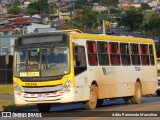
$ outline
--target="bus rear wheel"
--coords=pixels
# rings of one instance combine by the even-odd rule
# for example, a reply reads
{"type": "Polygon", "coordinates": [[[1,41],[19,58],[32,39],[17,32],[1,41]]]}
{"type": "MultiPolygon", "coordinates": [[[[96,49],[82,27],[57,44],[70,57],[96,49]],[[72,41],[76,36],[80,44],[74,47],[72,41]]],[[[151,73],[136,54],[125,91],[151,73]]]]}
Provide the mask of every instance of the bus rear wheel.
{"type": "Polygon", "coordinates": [[[84,104],[84,108],[87,110],[92,110],[96,108],[97,104],[97,89],[98,89],[96,85],[91,85],[90,93],[90,97],[89,101],[85,102],[84,104]]]}
{"type": "Polygon", "coordinates": [[[50,104],[37,104],[37,107],[40,112],[49,112],[52,105],[50,104]]]}
{"type": "Polygon", "coordinates": [[[159,97],[160,95],[160,90],[157,90],[156,92],[159,97]]]}
{"type": "Polygon", "coordinates": [[[103,101],[105,100],[102,99],[98,99],[97,102],[97,106],[95,107],[101,107],[103,105],[103,101]]]}
{"type": "Polygon", "coordinates": [[[130,104],[132,104],[131,97],[126,97],[124,98],[123,98],[125,102],[125,103],[130,104]]]}
{"type": "Polygon", "coordinates": [[[142,100],[142,90],[141,86],[139,82],[136,82],[135,87],[135,95],[131,97],[131,102],[134,104],[140,104],[142,100]]]}

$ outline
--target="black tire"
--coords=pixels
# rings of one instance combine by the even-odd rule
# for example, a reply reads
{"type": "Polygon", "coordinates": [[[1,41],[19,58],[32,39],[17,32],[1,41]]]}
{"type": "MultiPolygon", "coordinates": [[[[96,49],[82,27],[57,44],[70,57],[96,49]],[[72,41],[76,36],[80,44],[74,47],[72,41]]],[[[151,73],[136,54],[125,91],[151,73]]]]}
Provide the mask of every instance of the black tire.
{"type": "Polygon", "coordinates": [[[105,100],[102,99],[98,99],[97,102],[97,106],[95,107],[101,107],[103,105],[103,101],[105,100]]]}
{"type": "Polygon", "coordinates": [[[135,87],[135,95],[131,97],[131,102],[134,104],[140,104],[142,100],[142,90],[141,86],[139,82],[136,82],[135,87]]]}
{"type": "Polygon", "coordinates": [[[49,112],[52,105],[50,104],[37,104],[37,107],[40,112],[49,112]]]}
{"type": "Polygon", "coordinates": [[[123,98],[126,103],[128,104],[132,104],[131,97],[127,97],[123,98]]]}
{"type": "Polygon", "coordinates": [[[90,89],[90,100],[86,102],[84,102],[84,108],[87,110],[92,110],[96,108],[97,104],[97,86],[96,85],[92,85],[90,89]]]}
{"type": "Polygon", "coordinates": [[[160,95],[160,90],[157,90],[156,92],[159,97],[160,95]]]}

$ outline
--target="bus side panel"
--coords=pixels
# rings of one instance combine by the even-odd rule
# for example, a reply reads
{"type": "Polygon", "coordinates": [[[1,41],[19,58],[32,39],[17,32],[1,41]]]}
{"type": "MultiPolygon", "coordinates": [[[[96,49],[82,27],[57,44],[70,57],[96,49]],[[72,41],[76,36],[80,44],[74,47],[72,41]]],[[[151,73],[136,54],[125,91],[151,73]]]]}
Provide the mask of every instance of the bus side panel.
{"type": "Polygon", "coordinates": [[[124,87],[125,91],[124,89],[124,95],[122,96],[133,96],[135,93],[135,86],[136,80],[140,79],[141,77],[140,70],[139,72],[140,66],[123,66],[122,71],[123,71],[122,74],[122,78],[124,82],[123,86],[121,87],[124,87]],[[137,69],[139,70],[136,70],[137,69]]]}
{"type": "Polygon", "coordinates": [[[128,66],[123,67],[119,66],[105,66],[100,68],[100,75],[99,90],[100,98],[112,98],[119,97],[130,96],[134,95],[135,85],[136,79],[141,76],[139,76],[139,73],[135,73],[134,67],[128,66]]]}
{"type": "Polygon", "coordinates": [[[89,100],[90,86],[88,79],[87,71],[84,72],[76,76],[75,77],[75,92],[76,90],[75,95],[76,93],[75,97],[76,101],[82,101],[89,100]]]}
{"type": "Polygon", "coordinates": [[[157,84],[156,73],[156,67],[154,66],[150,67],[152,66],[142,66],[142,77],[141,81],[142,85],[142,93],[143,95],[150,94],[154,94],[157,88],[157,84]]]}
{"type": "MultiPolygon", "coordinates": [[[[103,66],[101,67],[100,68],[100,74],[99,89],[99,94],[100,98],[113,98],[118,96],[122,96],[119,94],[118,95],[118,90],[120,87],[122,83],[121,79],[120,72],[118,72],[116,71],[121,71],[121,67],[120,66],[116,67],[118,66],[103,66]]],[[[124,91],[122,89],[124,88],[121,88],[121,91],[124,91]]],[[[124,92],[120,92],[122,93],[124,92]]]]}

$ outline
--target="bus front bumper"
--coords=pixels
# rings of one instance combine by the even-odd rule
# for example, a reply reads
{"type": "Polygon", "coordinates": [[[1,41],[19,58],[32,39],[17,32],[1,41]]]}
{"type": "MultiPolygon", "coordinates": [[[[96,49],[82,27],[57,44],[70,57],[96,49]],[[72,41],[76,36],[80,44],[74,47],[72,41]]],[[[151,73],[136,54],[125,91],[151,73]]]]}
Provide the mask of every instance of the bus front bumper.
{"type": "Polygon", "coordinates": [[[61,91],[50,93],[37,93],[33,94],[27,93],[19,93],[15,91],[14,90],[15,104],[18,105],[32,104],[43,103],[69,103],[75,101],[75,89],[72,88],[70,89],[65,92],[61,91]]]}

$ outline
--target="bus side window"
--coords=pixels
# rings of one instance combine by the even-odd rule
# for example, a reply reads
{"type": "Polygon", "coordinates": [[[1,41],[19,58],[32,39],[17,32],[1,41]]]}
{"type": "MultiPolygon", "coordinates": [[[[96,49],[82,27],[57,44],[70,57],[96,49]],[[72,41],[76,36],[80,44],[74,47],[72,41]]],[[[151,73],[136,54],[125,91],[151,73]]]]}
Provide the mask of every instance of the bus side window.
{"type": "Polygon", "coordinates": [[[94,65],[92,66],[98,65],[97,54],[96,46],[96,42],[93,41],[89,41],[86,43],[88,55],[88,59],[89,65],[94,65]]]}
{"type": "Polygon", "coordinates": [[[112,42],[107,45],[111,47],[108,48],[110,48],[109,53],[110,51],[110,57],[111,65],[120,65],[120,59],[119,48],[119,44],[117,43],[112,42]]]}
{"type": "Polygon", "coordinates": [[[74,70],[76,71],[74,71],[75,73],[75,75],[77,75],[85,71],[86,69],[87,71],[86,58],[85,50],[84,46],[78,46],[78,49],[75,49],[75,55],[74,53],[75,57],[74,56],[75,60],[74,62],[75,64],[74,70]]]}
{"type": "Polygon", "coordinates": [[[150,62],[151,65],[155,65],[154,58],[153,49],[153,45],[150,44],[149,46],[149,50],[150,62]]]}
{"type": "Polygon", "coordinates": [[[140,53],[138,47],[139,49],[139,45],[137,44],[130,44],[131,51],[132,65],[140,65],[141,64],[140,61],[140,53]]]}
{"type": "Polygon", "coordinates": [[[107,47],[108,49],[107,44],[107,42],[97,42],[98,53],[99,63],[101,65],[109,65],[109,59],[108,52],[107,47]]]}
{"type": "Polygon", "coordinates": [[[141,61],[142,65],[149,65],[149,55],[148,52],[149,54],[148,45],[146,44],[141,44],[140,47],[141,61]]]}
{"type": "Polygon", "coordinates": [[[130,65],[131,64],[130,59],[129,48],[128,44],[129,45],[128,43],[121,43],[120,45],[120,49],[121,57],[122,65],[130,65]]]}

